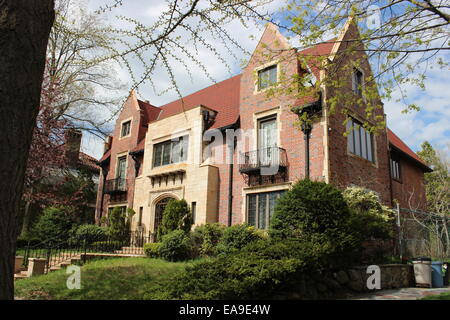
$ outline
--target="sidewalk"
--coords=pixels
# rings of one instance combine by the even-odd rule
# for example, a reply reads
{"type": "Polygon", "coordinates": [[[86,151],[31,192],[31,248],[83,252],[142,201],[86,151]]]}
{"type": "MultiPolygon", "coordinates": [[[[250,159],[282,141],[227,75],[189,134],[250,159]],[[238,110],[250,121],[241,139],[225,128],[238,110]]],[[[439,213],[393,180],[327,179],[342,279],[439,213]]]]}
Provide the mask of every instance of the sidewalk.
{"type": "Polygon", "coordinates": [[[373,293],[369,293],[357,295],[347,298],[350,300],[419,300],[425,297],[432,295],[437,295],[442,293],[446,293],[450,292],[450,287],[446,287],[444,288],[405,288],[397,289],[381,290],[373,293]]]}

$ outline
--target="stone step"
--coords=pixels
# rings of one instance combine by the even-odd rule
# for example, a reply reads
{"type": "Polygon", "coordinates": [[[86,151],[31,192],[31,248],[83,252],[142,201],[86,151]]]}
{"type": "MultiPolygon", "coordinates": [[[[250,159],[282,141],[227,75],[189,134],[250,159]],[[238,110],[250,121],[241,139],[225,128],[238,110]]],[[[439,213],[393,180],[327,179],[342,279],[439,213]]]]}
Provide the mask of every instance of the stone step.
{"type": "Polygon", "coordinates": [[[16,273],[15,275],[14,273],[14,280],[22,279],[27,278],[28,278],[28,275],[24,275],[20,273],[16,273]]]}
{"type": "Polygon", "coordinates": [[[62,268],[58,266],[54,266],[50,267],[49,271],[51,272],[59,270],[63,269],[62,268]]]}

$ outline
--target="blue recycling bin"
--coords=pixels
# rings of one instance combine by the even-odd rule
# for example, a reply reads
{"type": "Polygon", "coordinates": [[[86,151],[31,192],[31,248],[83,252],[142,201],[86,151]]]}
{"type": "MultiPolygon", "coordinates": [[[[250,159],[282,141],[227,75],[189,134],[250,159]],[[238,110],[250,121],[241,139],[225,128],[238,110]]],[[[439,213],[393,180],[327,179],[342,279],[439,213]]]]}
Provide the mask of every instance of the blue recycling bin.
{"type": "Polygon", "coordinates": [[[440,288],[444,286],[443,280],[442,267],[443,263],[439,261],[433,261],[431,266],[432,270],[432,287],[435,288],[440,288]]]}

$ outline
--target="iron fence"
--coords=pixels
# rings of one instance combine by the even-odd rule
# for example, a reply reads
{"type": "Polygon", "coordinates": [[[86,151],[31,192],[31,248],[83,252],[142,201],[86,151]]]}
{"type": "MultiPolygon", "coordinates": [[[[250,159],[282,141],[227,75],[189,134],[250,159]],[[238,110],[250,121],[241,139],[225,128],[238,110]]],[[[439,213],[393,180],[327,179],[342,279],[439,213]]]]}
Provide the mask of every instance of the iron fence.
{"type": "Polygon", "coordinates": [[[129,231],[131,232],[122,233],[106,236],[87,236],[75,238],[70,238],[62,240],[49,239],[37,244],[28,243],[25,247],[17,248],[16,255],[23,255],[23,267],[27,267],[30,258],[46,259],[45,270],[46,273],[53,267],[57,267],[64,263],[71,264],[75,260],[80,260],[84,263],[88,254],[127,255],[140,255],[144,254],[143,248],[144,244],[154,241],[154,235],[138,231],[129,231]]]}

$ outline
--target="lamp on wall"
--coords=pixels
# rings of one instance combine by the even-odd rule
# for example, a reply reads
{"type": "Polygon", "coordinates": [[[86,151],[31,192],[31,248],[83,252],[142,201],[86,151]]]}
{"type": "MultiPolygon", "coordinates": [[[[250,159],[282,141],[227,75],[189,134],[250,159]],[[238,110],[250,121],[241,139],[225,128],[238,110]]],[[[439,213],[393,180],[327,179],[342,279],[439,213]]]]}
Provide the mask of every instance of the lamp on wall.
{"type": "Polygon", "coordinates": [[[310,177],[310,158],[309,154],[310,148],[310,137],[312,129],[312,122],[314,119],[314,117],[321,113],[322,105],[321,92],[319,92],[319,97],[316,101],[299,106],[292,107],[291,110],[294,113],[298,115],[301,124],[300,128],[304,135],[305,145],[305,177],[308,178],[310,177]]]}

